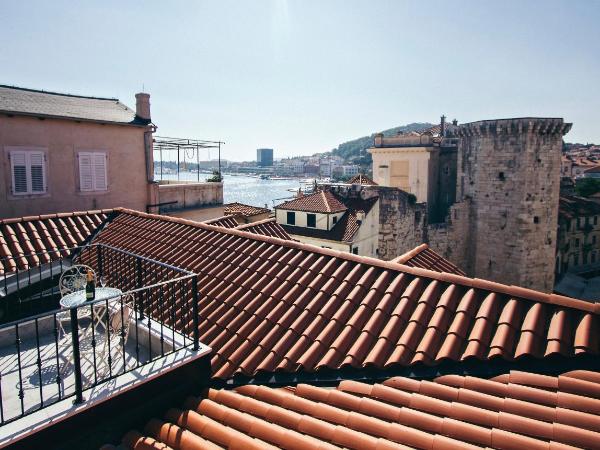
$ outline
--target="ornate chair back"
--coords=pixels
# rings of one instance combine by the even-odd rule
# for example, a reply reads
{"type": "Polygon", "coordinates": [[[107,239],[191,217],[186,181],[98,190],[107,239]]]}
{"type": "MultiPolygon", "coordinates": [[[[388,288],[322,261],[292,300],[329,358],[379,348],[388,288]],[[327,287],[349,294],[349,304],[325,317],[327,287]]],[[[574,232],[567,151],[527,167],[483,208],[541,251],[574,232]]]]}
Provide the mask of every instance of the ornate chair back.
{"type": "Polygon", "coordinates": [[[75,265],[64,271],[61,275],[59,282],[59,286],[61,297],[73,292],[80,290],[85,289],[87,280],[86,278],[87,272],[91,270],[95,278],[95,274],[92,268],[86,265],[81,264],[79,265],[75,265]]]}

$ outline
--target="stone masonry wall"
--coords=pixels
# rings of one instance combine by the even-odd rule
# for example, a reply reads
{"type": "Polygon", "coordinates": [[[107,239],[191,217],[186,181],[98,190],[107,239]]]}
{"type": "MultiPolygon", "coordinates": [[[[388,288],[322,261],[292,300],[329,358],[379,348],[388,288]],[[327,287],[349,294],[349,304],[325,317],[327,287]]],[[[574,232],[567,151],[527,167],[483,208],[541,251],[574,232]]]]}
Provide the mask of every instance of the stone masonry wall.
{"type": "Polygon", "coordinates": [[[460,138],[457,181],[458,187],[458,200],[470,200],[470,243],[465,270],[473,276],[550,292],[554,283],[554,255],[555,251],[560,178],[560,155],[563,135],[571,127],[560,119],[531,119],[527,118],[476,122],[460,126],[456,132],[460,138]]]}

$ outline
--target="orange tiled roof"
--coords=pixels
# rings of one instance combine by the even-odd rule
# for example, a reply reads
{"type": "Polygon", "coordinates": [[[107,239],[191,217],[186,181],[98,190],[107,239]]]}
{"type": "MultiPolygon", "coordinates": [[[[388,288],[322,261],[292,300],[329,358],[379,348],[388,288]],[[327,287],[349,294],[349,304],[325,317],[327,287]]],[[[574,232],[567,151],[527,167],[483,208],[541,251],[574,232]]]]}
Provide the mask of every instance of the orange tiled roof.
{"type": "Polygon", "coordinates": [[[294,388],[276,389],[263,386],[249,385],[232,390],[209,389],[199,398],[189,397],[181,409],[169,409],[162,419],[154,419],[147,423],[143,434],[133,430],[123,437],[123,447],[136,450],[175,448],[222,448],[375,449],[551,449],[598,448],[600,441],[600,372],[572,371],[559,376],[547,376],[515,371],[492,379],[447,374],[426,382],[397,376],[375,385],[345,379],[334,390],[301,383],[294,388]]]}
{"type": "Polygon", "coordinates": [[[426,244],[421,244],[421,245],[410,251],[393,259],[392,261],[401,264],[407,265],[413,267],[418,267],[439,272],[445,272],[460,275],[467,275],[461,269],[434,251],[426,244]]]}
{"type": "Polygon", "coordinates": [[[275,206],[276,209],[281,209],[320,213],[332,213],[346,211],[347,207],[339,200],[338,200],[334,194],[327,190],[320,190],[316,192],[308,195],[302,196],[275,206]]]}
{"type": "Polygon", "coordinates": [[[350,179],[348,182],[350,184],[371,185],[377,185],[377,183],[375,182],[370,178],[365,175],[361,174],[358,174],[350,179]]]}
{"type": "Polygon", "coordinates": [[[235,203],[224,204],[224,213],[227,215],[240,215],[245,217],[257,215],[261,214],[270,213],[271,211],[270,209],[234,202],[235,203]]]}
{"type": "Polygon", "coordinates": [[[234,215],[227,215],[215,218],[203,221],[204,223],[216,226],[220,226],[226,228],[235,228],[239,225],[234,215]]]}
{"type": "Polygon", "coordinates": [[[89,238],[101,224],[105,222],[112,210],[95,211],[53,214],[0,220],[0,274],[39,265],[58,258],[60,250],[80,245],[89,238]],[[34,253],[41,253],[37,256],[30,256],[34,253]],[[22,255],[30,255],[26,257],[22,255]]]}
{"type": "Polygon", "coordinates": [[[200,308],[200,340],[213,349],[212,362],[213,376],[223,379],[275,372],[313,372],[321,369],[366,368],[386,369],[429,366],[448,361],[458,363],[471,360],[516,362],[533,359],[599,355],[598,331],[600,304],[452,274],[429,271],[285,240],[168,217],[123,210],[104,229],[96,240],[194,271],[199,274],[200,308]]]}
{"type": "Polygon", "coordinates": [[[596,215],[600,215],[600,203],[591,199],[572,195],[561,195],[559,199],[559,221],[568,220],[580,217],[587,217],[596,215]]]}
{"type": "Polygon", "coordinates": [[[264,220],[241,225],[237,226],[236,229],[241,230],[252,233],[268,236],[274,237],[286,240],[293,240],[286,231],[285,231],[281,225],[277,223],[275,218],[271,218],[264,220]]]}

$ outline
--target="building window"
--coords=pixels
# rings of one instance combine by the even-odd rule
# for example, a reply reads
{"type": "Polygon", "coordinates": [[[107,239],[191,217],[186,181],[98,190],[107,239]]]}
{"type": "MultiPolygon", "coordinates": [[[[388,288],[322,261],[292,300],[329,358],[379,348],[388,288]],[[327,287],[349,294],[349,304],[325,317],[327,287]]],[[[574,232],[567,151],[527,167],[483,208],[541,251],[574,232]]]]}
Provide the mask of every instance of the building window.
{"type": "Polygon", "coordinates": [[[287,212],[287,224],[290,225],[295,225],[295,212],[287,212]]]}
{"type": "Polygon", "coordinates": [[[596,243],[597,238],[595,234],[593,237],[592,235],[592,244],[596,244],[596,243]]]}
{"type": "Polygon", "coordinates": [[[596,252],[593,252],[591,255],[591,262],[592,264],[596,263],[596,252]]]}
{"type": "Polygon", "coordinates": [[[358,254],[359,247],[358,249],[358,247],[354,247],[352,250],[353,255],[354,254],[358,254]]]}
{"type": "Polygon", "coordinates": [[[594,222],[593,220],[594,225],[597,225],[598,223],[598,217],[596,216],[594,216],[594,222]]]}
{"type": "Polygon", "coordinates": [[[338,220],[337,216],[333,216],[333,224],[335,225],[337,222],[337,218],[338,220]]]}
{"type": "Polygon", "coordinates": [[[107,191],[107,175],[106,152],[78,152],[79,166],[80,190],[84,192],[95,191],[107,191]]]}
{"type": "Polygon", "coordinates": [[[316,227],[316,215],[314,214],[307,214],[307,227],[317,228],[316,227]]]}
{"type": "Polygon", "coordinates": [[[577,218],[577,227],[580,228],[581,228],[581,218],[577,218]]]}
{"type": "Polygon", "coordinates": [[[533,221],[536,225],[537,224],[539,223],[539,218],[538,216],[534,216],[533,221]]]}
{"type": "Polygon", "coordinates": [[[10,152],[9,156],[10,160],[12,179],[12,195],[22,195],[43,194],[47,192],[46,171],[46,159],[44,151],[22,150],[14,151],[10,152]]]}
{"type": "Polygon", "coordinates": [[[576,238],[575,241],[575,247],[579,247],[580,243],[580,239],[578,238],[576,238]]]}
{"type": "Polygon", "coordinates": [[[578,266],[579,264],[579,255],[574,255],[574,266],[578,266]]]}

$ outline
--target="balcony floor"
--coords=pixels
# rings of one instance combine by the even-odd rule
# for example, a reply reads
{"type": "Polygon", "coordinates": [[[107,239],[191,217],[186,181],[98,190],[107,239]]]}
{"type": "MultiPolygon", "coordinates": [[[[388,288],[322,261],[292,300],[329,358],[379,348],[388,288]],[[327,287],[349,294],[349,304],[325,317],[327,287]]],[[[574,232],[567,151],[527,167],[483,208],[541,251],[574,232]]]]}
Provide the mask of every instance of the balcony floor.
{"type": "MultiPolygon", "coordinates": [[[[41,361],[41,372],[37,367],[38,351],[35,338],[22,339],[20,352],[21,372],[19,373],[18,355],[14,344],[0,347],[0,372],[2,376],[0,383],[2,403],[1,412],[4,422],[19,416],[23,410],[27,413],[38,409],[43,405],[48,405],[75,393],[75,379],[70,336],[70,331],[67,328],[66,345],[59,346],[57,359],[57,350],[53,333],[48,333],[40,336],[39,357],[41,361]],[[61,382],[57,384],[57,361],[61,371],[61,382]],[[23,390],[23,405],[19,396],[20,385],[23,390]]],[[[108,352],[102,354],[105,338],[104,334],[96,334],[96,371],[94,371],[94,356],[90,334],[85,335],[80,331],[82,378],[83,390],[88,389],[96,383],[115,375],[123,373],[124,364],[123,355],[125,359],[125,371],[135,369],[138,364],[135,336],[130,336],[125,346],[125,356],[120,346],[111,350],[111,362],[110,371],[107,361],[108,352]]],[[[139,364],[148,362],[150,353],[147,346],[140,342],[139,349],[139,364]]]]}

